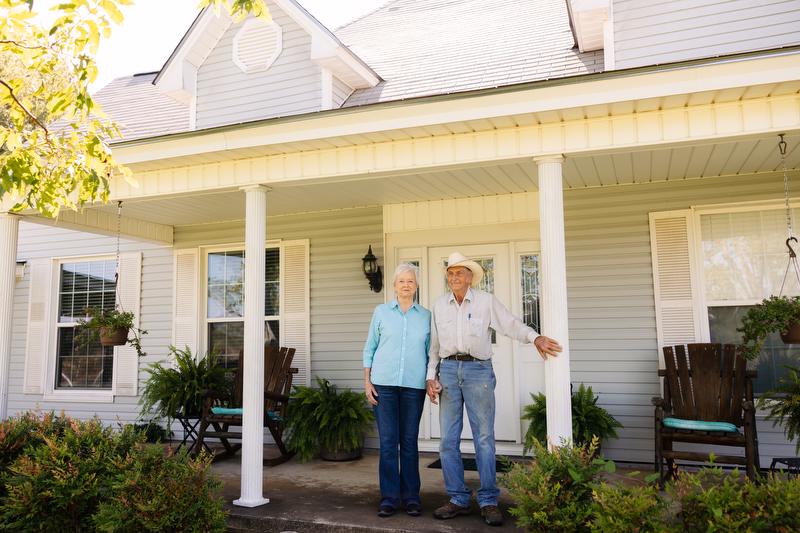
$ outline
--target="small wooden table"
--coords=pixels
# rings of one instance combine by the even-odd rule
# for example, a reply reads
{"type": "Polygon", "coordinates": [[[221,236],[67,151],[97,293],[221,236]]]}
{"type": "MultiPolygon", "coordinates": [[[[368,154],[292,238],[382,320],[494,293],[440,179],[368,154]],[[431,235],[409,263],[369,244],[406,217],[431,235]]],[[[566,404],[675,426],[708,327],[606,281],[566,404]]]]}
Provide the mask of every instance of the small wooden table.
{"type": "MultiPolygon", "coordinates": [[[[198,435],[198,427],[200,423],[200,417],[196,415],[191,415],[175,414],[174,418],[179,421],[182,427],[182,439],[175,451],[179,451],[182,447],[187,446],[190,452],[194,449],[198,435]]],[[[211,449],[204,441],[203,447],[208,453],[212,453],[211,449]]]]}
{"type": "Polygon", "coordinates": [[[769,470],[773,472],[781,470],[785,471],[789,477],[797,476],[800,472],[800,457],[785,457],[781,458],[773,458],[769,470]],[[777,467],[777,465],[782,465],[786,465],[786,469],[777,467]]]}

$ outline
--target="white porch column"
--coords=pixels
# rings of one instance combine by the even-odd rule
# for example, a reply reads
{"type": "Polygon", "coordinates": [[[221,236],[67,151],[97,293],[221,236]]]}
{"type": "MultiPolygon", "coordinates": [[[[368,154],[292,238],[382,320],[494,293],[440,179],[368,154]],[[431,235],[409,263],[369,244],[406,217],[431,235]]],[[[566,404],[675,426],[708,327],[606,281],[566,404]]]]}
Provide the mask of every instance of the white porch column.
{"type": "Polygon", "coordinates": [[[562,168],[563,156],[553,156],[534,158],[538,168],[541,254],[541,297],[542,333],[559,341],[563,347],[563,352],[556,358],[549,357],[545,364],[545,387],[547,402],[547,438],[549,447],[558,446],[565,442],[572,442],[569,341],[565,249],[562,168]]]}
{"type": "Polygon", "coordinates": [[[0,420],[6,419],[7,413],[10,355],[12,335],[13,303],[18,236],[19,216],[7,213],[0,213],[0,420]]]}
{"type": "Polygon", "coordinates": [[[244,338],[243,415],[241,465],[241,496],[233,504],[245,507],[256,507],[270,502],[263,495],[263,431],[264,353],[265,329],[264,320],[265,298],[264,284],[267,200],[267,188],[263,186],[242,187],[246,196],[244,299],[244,338]]]}

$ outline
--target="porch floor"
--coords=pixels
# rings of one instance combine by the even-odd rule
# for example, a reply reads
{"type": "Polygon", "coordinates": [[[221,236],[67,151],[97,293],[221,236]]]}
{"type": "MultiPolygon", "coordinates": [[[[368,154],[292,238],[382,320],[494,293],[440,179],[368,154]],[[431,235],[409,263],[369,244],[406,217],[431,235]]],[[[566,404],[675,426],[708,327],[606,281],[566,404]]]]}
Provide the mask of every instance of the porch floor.
{"type": "MultiPolygon", "coordinates": [[[[240,495],[240,460],[239,456],[212,464],[212,470],[224,483],[222,494],[229,514],[228,523],[230,532],[343,532],[393,531],[408,532],[479,532],[498,531],[483,522],[474,501],[472,514],[445,521],[434,519],[431,512],[448,500],[443,484],[441,470],[426,467],[439,457],[434,453],[420,453],[423,515],[419,517],[410,517],[401,510],[392,517],[380,519],[377,515],[380,498],[378,478],[378,455],[376,450],[365,450],[362,459],[348,462],[332,462],[315,459],[305,464],[293,459],[279,466],[264,468],[264,496],[271,502],[258,508],[244,508],[234,506],[230,503],[240,495]]],[[[500,499],[500,506],[506,515],[505,531],[518,531],[507,511],[511,501],[504,489],[500,499]]],[[[476,491],[479,483],[477,472],[467,471],[465,475],[467,484],[476,491]]],[[[265,449],[265,457],[275,453],[271,450],[265,449]]]]}
{"type": "MultiPolygon", "coordinates": [[[[233,506],[231,502],[240,496],[240,456],[214,463],[211,470],[223,481],[222,495],[227,505],[229,532],[263,532],[276,533],[397,531],[402,532],[480,532],[499,531],[483,523],[475,501],[472,514],[445,521],[433,519],[432,511],[448,500],[443,484],[441,470],[427,467],[439,457],[434,453],[420,453],[423,515],[415,518],[407,515],[401,510],[390,518],[381,518],[376,515],[379,503],[378,455],[376,450],[365,450],[363,458],[350,462],[332,462],[316,460],[301,464],[296,458],[278,466],[264,468],[264,496],[271,502],[258,508],[245,508],[233,506]]],[[[507,492],[501,488],[500,506],[506,517],[503,531],[523,531],[514,526],[514,521],[507,511],[512,502],[507,492]]],[[[466,471],[466,482],[475,492],[479,484],[478,472],[466,471]]],[[[265,457],[274,456],[273,450],[265,449],[265,457]]],[[[625,472],[617,472],[614,477],[624,478],[625,472]]]]}

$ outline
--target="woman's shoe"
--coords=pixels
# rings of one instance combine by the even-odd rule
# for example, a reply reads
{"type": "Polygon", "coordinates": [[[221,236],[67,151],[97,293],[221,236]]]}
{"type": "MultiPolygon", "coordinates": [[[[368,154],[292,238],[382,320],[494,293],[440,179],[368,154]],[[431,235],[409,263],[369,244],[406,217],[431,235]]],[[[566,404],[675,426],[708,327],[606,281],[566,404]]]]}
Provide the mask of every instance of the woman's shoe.
{"type": "Polygon", "coordinates": [[[395,508],[388,505],[381,505],[378,512],[378,516],[383,518],[392,516],[395,512],[395,508]]]}
{"type": "Polygon", "coordinates": [[[418,503],[410,503],[405,506],[406,513],[410,516],[416,517],[421,515],[422,511],[421,505],[418,503]]]}

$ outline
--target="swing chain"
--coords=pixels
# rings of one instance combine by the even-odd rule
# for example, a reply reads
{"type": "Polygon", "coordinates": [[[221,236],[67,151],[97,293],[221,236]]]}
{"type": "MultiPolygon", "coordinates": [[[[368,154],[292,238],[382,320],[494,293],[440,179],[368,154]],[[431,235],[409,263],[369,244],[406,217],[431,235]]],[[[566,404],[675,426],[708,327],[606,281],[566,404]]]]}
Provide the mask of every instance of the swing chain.
{"type": "Polygon", "coordinates": [[[779,296],[782,296],[790,268],[793,267],[798,283],[800,287],[800,266],[798,263],[797,255],[791,243],[798,244],[798,239],[793,236],[792,220],[789,200],[788,173],[786,165],[786,160],[787,144],[784,138],[785,134],[779,134],[779,139],[778,146],[781,158],[784,182],[784,195],[788,236],[785,242],[789,254],[789,258],[780,289],[779,296]]]}
{"type": "Polygon", "coordinates": [[[117,211],[116,244],[116,255],[115,278],[115,286],[116,298],[115,296],[116,303],[115,307],[120,308],[119,301],[119,281],[120,259],[120,242],[121,226],[122,204],[121,200],[117,202],[117,211]]]}

